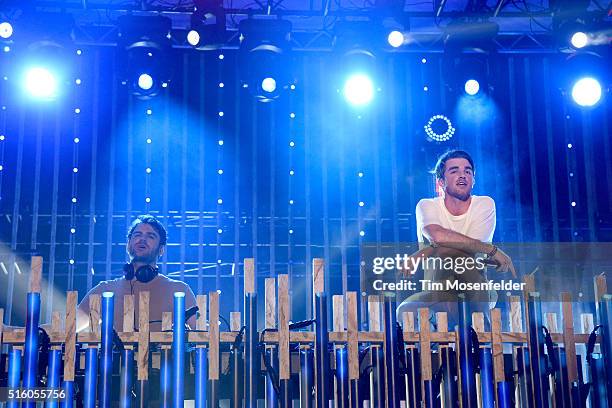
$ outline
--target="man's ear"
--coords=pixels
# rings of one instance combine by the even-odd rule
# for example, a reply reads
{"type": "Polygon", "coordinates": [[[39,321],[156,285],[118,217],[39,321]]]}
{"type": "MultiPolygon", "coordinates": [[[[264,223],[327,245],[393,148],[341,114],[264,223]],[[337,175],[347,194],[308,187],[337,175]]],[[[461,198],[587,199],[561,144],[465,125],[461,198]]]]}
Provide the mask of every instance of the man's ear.
{"type": "Polygon", "coordinates": [[[159,250],[159,252],[158,257],[161,258],[165,252],[165,245],[160,245],[159,250]]]}

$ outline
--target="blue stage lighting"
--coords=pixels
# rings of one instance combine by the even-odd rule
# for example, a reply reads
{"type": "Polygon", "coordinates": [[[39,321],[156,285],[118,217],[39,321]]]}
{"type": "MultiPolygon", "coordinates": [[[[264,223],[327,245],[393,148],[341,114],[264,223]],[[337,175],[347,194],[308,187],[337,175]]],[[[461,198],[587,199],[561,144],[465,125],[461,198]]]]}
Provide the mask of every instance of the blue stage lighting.
{"type": "Polygon", "coordinates": [[[373,82],[370,77],[364,74],[354,74],[347,79],[344,86],[344,91],[343,91],[345,99],[351,104],[357,106],[361,106],[370,103],[374,96],[374,87],[373,82]]]}
{"type": "Polygon", "coordinates": [[[403,45],[405,39],[403,33],[399,31],[395,30],[389,33],[388,38],[388,42],[392,47],[397,48],[403,45]]]}
{"type": "Polygon", "coordinates": [[[480,89],[480,85],[478,81],[474,79],[470,79],[465,82],[465,84],[464,89],[467,94],[472,96],[476,95],[479,91],[480,89]]]}
{"type": "Polygon", "coordinates": [[[8,22],[4,22],[0,23],[0,37],[4,39],[7,39],[11,37],[13,33],[13,29],[12,25],[8,22]]]}
{"type": "Polygon", "coordinates": [[[578,105],[586,107],[594,106],[596,104],[600,101],[602,94],[602,87],[598,80],[591,77],[584,77],[575,82],[572,88],[572,98],[578,105]]]}
{"type": "Polygon", "coordinates": [[[190,45],[195,47],[199,44],[200,40],[200,35],[198,31],[193,29],[188,32],[187,36],[187,40],[190,45]]]}
{"type": "Polygon", "coordinates": [[[588,37],[586,33],[579,31],[573,34],[571,38],[571,43],[574,48],[579,49],[585,47],[588,43],[588,37]]]}
{"type": "Polygon", "coordinates": [[[52,99],[57,96],[57,79],[55,75],[46,68],[40,67],[32,67],[26,73],[24,79],[24,87],[31,97],[42,99],[52,99]]]}
{"type": "Polygon", "coordinates": [[[151,89],[153,86],[153,79],[150,74],[144,73],[138,77],[138,85],[141,89],[146,91],[151,89]]]}
{"type": "Polygon", "coordinates": [[[275,92],[277,86],[275,78],[267,77],[262,80],[261,87],[265,92],[271,93],[275,92]]]}

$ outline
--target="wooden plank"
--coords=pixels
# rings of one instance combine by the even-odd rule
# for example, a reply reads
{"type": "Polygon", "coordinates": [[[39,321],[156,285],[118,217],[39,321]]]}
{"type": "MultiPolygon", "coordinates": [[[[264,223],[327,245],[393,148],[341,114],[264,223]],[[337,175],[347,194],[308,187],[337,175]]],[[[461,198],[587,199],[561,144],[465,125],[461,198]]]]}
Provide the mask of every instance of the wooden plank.
{"type": "Polygon", "coordinates": [[[173,320],[173,312],[162,312],[162,321],[161,328],[163,332],[167,332],[172,330],[173,320]]]}
{"type": "Polygon", "coordinates": [[[101,296],[98,294],[92,294],[89,298],[89,330],[91,333],[95,333],[99,335],[101,332],[100,323],[101,325],[101,296]]]}
{"type": "Polygon", "coordinates": [[[431,338],[430,333],[429,308],[418,308],[419,320],[419,332],[420,336],[419,341],[420,350],[421,376],[423,381],[432,380],[431,343],[430,345],[431,338]]]}
{"type": "Polygon", "coordinates": [[[150,326],[149,327],[150,296],[150,292],[144,291],[139,293],[139,333],[138,340],[137,379],[140,380],[148,380],[149,356],[150,326]]]}
{"type": "Polygon", "coordinates": [[[51,327],[51,333],[60,333],[62,330],[62,320],[61,313],[57,311],[53,311],[55,312],[52,312],[51,327]]]}
{"type": "Polygon", "coordinates": [[[337,332],[341,332],[345,330],[344,317],[344,296],[340,295],[334,295],[332,298],[332,302],[333,330],[337,332]]]}
{"type": "Polygon", "coordinates": [[[593,314],[587,313],[583,313],[585,314],[581,314],[581,326],[582,330],[581,332],[586,334],[590,334],[594,328],[594,323],[593,314]]]}
{"type": "Polygon", "coordinates": [[[359,379],[359,358],[358,335],[357,310],[357,292],[347,292],[346,296],[347,310],[347,329],[348,347],[347,354],[348,352],[349,374],[349,379],[359,379]]]}
{"type": "Polygon", "coordinates": [[[75,367],[76,345],[76,318],[77,306],[78,292],[74,291],[67,292],[66,307],[66,327],[64,344],[65,342],[64,365],[64,381],[74,381],[75,377],[75,367]]]}
{"type": "Polygon", "coordinates": [[[504,364],[503,348],[501,332],[502,324],[500,309],[495,309],[491,310],[491,343],[494,371],[494,379],[496,383],[505,381],[504,364]]]}
{"type": "Polygon", "coordinates": [[[402,315],[403,327],[403,331],[406,332],[415,332],[414,312],[403,312],[402,315]]]}
{"type": "Polygon", "coordinates": [[[595,277],[595,282],[594,280],[595,288],[595,301],[598,303],[601,299],[602,296],[608,293],[607,283],[605,274],[603,273],[595,277]]]}
{"type": "Polygon", "coordinates": [[[448,320],[447,313],[445,312],[437,312],[436,315],[436,320],[437,332],[441,333],[448,332],[448,320]]]}
{"type": "Polygon", "coordinates": [[[264,301],[265,303],[265,329],[275,329],[276,327],[276,286],[276,278],[265,278],[265,297],[264,301]]]}
{"type": "Polygon", "coordinates": [[[278,324],[279,342],[279,379],[286,380],[290,378],[290,366],[289,343],[290,343],[289,330],[288,326],[290,317],[289,298],[289,284],[288,275],[283,274],[278,276],[278,294],[279,300],[278,304],[279,310],[278,314],[279,320],[278,324]]]}
{"type": "Polygon", "coordinates": [[[240,331],[241,327],[241,313],[239,312],[230,312],[230,330],[236,332],[240,331]]]}
{"type": "Polygon", "coordinates": [[[129,332],[133,331],[135,326],[134,307],[134,295],[124,295],[124,299],[123,322],[123,332],[129,332]]]}
{"type": "Polygon", "coordinates": [[[518,333],[523,331],[523,323],[521,307],[521,301],[519,296],[509,296],[510,308],[510,332],[514,332],[518,333]]]}
{"type": "Polygon", "coordinates": [[[576,349],[574,340],[573,311],[571,296],[569,293],[565,292],[561,294],[562,308],[562,322],[563,328],[564,346],[566,355],[567,375],[570,383],[578,379],[576,356],[576,349]]]}
{"type": "Polygon", "coordinates": [[[481,333],[484,332],[485,328],[484,317],[484,313],[480,312],[476,312],[472,313],[472,324],[474,328],[474,329],[477,333],[481,333]]]}
{"type": "Polygon", "coordinates": [[[557,314],[555,313],[544,313],[544,319],[546,323],[546,326],[550,333],[559,333],[558,329],[557,320],[557,314]]]}
{"type": "Polygon", "coordinates": [[[214,291],[209,293],[209,313],[210,319],[209,336],[209,380],[219,380],[219,366],[220,362],[219,339],[220,339],[219,332],[219,296],[218,292],[214,291]]]}
{"type": "Polygon", "coordinates": [[[4,323],[4,309],[2,308],[0,308],[0,350],[2,350],[3,341],[4,323]]]}
{"type": "Polygon", "coordinates": [[[200,330],[203,331],[207,330],[207,295],[197,295],[196,300],[199,312],[199,315],[196,321],[196,330],[200,330]]]}
{"type": "Polygon", "coordinates": [[[313,289],[313,294],[324,292],[325,288],[324,281],[324,259],[320,258],[314,258],[312,262],[312,267],[313,289]]]}
{"type": "Polygon", "coordinates": [[[381,332],[381,319],[380,296],[376,295],[369,295],[368,298],[368,317],[369,331],[374,332],[381,332]]]}
{"type": "Polygon", "coordinates": [[[255,278],[255,269],[254,258],[244,258],[244,290],[245,294],[248,293],[256,293],[255,278]]]}
{"type": "Polygon", "coordinates": [[[29,285],[30,292],[35,293],[41,293],[41,284],[42,274],[43,258],[40,256],[32,256],[31,261],[31,271],[29,285]]]}

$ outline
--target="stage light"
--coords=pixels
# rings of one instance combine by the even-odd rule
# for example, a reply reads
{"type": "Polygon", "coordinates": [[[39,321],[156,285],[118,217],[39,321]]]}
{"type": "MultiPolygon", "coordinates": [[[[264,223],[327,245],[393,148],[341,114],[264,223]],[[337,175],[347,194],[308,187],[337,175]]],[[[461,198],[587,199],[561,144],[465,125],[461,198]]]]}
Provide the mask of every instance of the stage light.
{"type": "Polygon", "coordinates": [[[586,77],[578,80],[572,87],[572,99],[579,105],[585,107],[590,107],[596,105],[600,101],[602,94],[602,88],[600,82],[591,77],[586,77]]]}
{"type": "Polygon", "coordinates": [[[444,115],[437,114],[431,117],[428,121],[424,128],[427,135],[431,140],[439,142],[444,142],[450,140],[453,136],[456,130],[453,126],[449,118],[444,115]]]}
{"type": "Polygon", "coordinates": [[[148,74],[144,73],[139,75],[138,80],[138,86],[143,90],[150,90],[153,86],[153,78],[148,74]]]}
{"type": "Polygon", "coordinates": [[[390,45],[394,48],[397,48],[403,45],[405,39],[403,33],[399,31],[395,30],[389,33],[387,40],[389,44],[390,45]]]}
{"type": "Polygon", "coordinates": [[[1,23],[0,24],[0,37],[4,39],[8,39],[12,36],[13,32],[13,26],[8,22],[3,22],[1,23]]]}
{"type": "Polygon", "coordinates": [[[187,36],[187,40],[189,44],[195,47],[199,44],[200,40],[200,35],[197,30],[192,29],[188,32],[187,36]]]}
{"type": "Polygon", "coordinates": [[[372,80],[366,74],[354,74],[347,79],[344,85],[343,92],[345,99],[351,104],[355,106],[362,106],[371,102],[374,96],[374,86],[372,80]]]}
{"type": "Polygon", "coordinates": [[[264,91],[269,93],[273,93],[276,89],[276,82],[275,78],[267,77],[263,79],[261,86],[264,91]]]}
{"type": "Polygon", "coordinates": [[[33,97],[39,99],[54,99],[57,95],[57,80],[54,74],[46,68],[40,67],[33,67],[26,72],[24,80],[24,86],[27,92],[33,97]]]}
{"type": "Polygon", "coordinates": [[[578,31],[573,34],[571,38],[571,43],[574,48],[579,49],[585,47],[588,43],[588,38],[587,34],[581,31],[578,31]]]}
{"type": "Polygon", "coordinates": [[[465,84],[464,89],[467,94],[472,96],[476,95],[479,91],[480,90],[480,86],[478,81],[474,79],[470,79],[465,82],[465,84]]]}

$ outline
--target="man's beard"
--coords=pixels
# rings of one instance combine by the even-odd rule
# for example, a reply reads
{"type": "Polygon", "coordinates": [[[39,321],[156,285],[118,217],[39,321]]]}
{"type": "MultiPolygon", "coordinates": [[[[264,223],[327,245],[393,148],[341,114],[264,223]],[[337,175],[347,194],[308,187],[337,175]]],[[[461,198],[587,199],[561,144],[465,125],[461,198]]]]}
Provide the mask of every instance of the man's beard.
{"type": "Polygon", "coordinates": [[[466,201],[470,198],[471,194],[471,190],[467,191],[466,193],[462,193],[456,190],[447,187],[446,192],[446,194],[455,198],[462,201],[466,201]]]}

